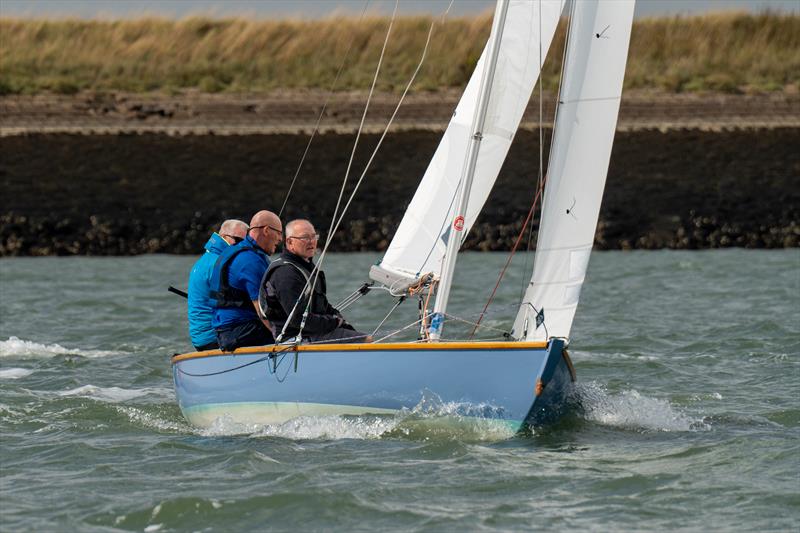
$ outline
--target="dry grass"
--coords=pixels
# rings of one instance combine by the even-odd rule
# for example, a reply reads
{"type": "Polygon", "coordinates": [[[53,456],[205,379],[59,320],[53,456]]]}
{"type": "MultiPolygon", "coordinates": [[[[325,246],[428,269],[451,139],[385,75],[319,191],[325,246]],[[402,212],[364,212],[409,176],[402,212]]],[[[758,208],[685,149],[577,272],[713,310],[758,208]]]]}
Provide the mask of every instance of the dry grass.
{"type": "MultiPolygon", "coordinates": [[[[279,89],[329,87],[352,40],[352,48],[338,90],[366,89],[370,83],[389,19],[376,17],[358,21],[354,18],[334,18],[318,21],[286,21],[192,18],[177,21],[155,18],[114,21],[0,19],[0,93],[76,92],[82,90],[164,91],[169,93],[193,88],[206,92],[258,92],[279,89]]],[[[725,91],[778,90],[797,85],[800,74],[800,15],[759,14],[714,14],[705,16],[646,19],[635,21],[625,86],[673,91],[717,90],[725,91]]],[[[436,29],[426,63],[417,80],[415,91],[464,86],[489,33],[490,17],[486,16],[451,19],[436,29]]],[[[419,59],[431,19],[423,17],[406,17],[396,21],[380,80],[380,90],[398,90],[405,85],[419,59]]],[[[556,87],[565,29],[561,24],[544,76],[546,89],[556,87]]]]}

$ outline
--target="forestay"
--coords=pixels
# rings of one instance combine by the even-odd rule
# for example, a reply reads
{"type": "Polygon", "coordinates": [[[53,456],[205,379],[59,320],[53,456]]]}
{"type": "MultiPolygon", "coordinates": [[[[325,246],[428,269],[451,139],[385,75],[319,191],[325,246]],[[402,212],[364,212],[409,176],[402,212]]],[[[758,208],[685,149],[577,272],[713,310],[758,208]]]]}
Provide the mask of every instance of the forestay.
{"type": "Polygon", "coordinates": [[[514,324],[514,337],[530,340],[542,340],[552,337],[568,338],[591,253],[616,125],[632,24],[634,1],[583,0],[576,2],[571,20],[566,59],[545,191],[533,276],[514,324]],[[543,311],[544,323],[537,327],[536,314],[543,311]]]}
{"type": "MultiPolygon", "coordinates": [[[[465,163],[465,155],[472,134],[470,130],[476,110],[481,76],[486,63],[486,48],[483,53],[435,153],[395,235],[381,263],[370,270],[370,278],[396,288],[412,283],[421,275],[429,273],[440,274],[455,205],[455,199],[465,163]]],[[[537,2],[526,0],[511,0],[509,6],[491,89],[483,136],[466,213],[463,235],[467,234],[480,212],[496,179],[521,120],[540,72],[540,59],[544,61],[566,0],[544,0],[537,2]]]]}

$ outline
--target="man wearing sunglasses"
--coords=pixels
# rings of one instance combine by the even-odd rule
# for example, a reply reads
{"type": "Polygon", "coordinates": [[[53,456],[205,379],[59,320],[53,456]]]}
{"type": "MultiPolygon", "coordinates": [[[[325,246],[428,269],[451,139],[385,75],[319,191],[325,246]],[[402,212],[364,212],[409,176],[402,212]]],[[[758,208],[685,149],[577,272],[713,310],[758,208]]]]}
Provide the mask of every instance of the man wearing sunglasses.
{"type": "Polygon", "coordinates": [[[324,273],[320,270],[314,271],[313,258],[316,252],[319,236],[309,220],[297,219],[286,224],[286,250],[273,261],[263,279],[259,299],[262,311],[273,324],[276,336],[282,331],[290,315],[291,319],[282,338],[287,339],[301,334],[302,339],[311,342],[331,342],[352,343],[369,342],[373,340],[367,335],[358,331],[346,322],[341,313],[328,302],[326,295],[326,281],[324,273]],[[300,327],[308,302],[308,296],[313,289],[313,294],[302,332],[300,327]]]}
{"type": "Polygon", "coordinates": [[[204,247],[206,251],[195,263],[190,273],[188,287],[188,315],[190,339],[195,349],[199,351],[214,349],[218,347],[216,333],[212,325],[212,321],[214,301],[209,297],[211,277],[214,265],[219,255],[228,247],[242,241],[245,237],[249,228],[247,224],[240,220],[230,219],[223,222],[218,233],[213,233],[204,247]]]}
{"type": "Polygon", "coordinates": [[[251,220],[249,230],[244,240],[221,253],[214,266],[210,286],[210,295],[215,301],[212,323],[215,330],[220,349],[230,351],[243,346],[260,346],[274,343],[271,324],[258,314],[258,303],[260,282],[270,263],[269,254],[273,254],[283,238],[282,224],[277,214],[264,210],[255,214],[251,220]]]}

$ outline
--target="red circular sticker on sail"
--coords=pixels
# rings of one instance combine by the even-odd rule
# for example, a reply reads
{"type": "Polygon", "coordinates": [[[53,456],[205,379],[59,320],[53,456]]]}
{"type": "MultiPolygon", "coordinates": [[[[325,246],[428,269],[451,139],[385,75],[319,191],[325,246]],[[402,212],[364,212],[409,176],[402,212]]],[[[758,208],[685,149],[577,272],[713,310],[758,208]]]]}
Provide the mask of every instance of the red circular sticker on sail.
{"type": "Polygon", "coordinates": [[[463,230],[464,226],[464,217],[460,215],[455,218],[453,225],[454,229],[459,232],[463,230]]]}

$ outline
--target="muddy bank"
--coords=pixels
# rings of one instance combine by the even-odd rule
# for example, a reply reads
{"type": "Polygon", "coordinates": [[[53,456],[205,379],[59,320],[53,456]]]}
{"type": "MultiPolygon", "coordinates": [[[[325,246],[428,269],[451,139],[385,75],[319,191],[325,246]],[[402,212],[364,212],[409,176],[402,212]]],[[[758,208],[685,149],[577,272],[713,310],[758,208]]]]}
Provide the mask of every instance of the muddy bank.
{"type": "MultiPolygon", "coordinates": [[[[309,137],[302,135],[193,136],[28,134],[0,138],[0,179],[3,185],[0,212],[0,255],[121,255],[147,253],[198,253],[214,225],[229,217],[248,219],[259,208],[279,209],[309,137]]],[[[754,248],[796,247],[800,241],[800,128],[777,128],[713,132],[690,130],[617,132],[595,246],[604,249],[711,248],[735,246],[754,248]]],[[[386,247],[441,136],[431,131],[407,131],[388,136],[335,241],[335,251],[380,250],[386,247]]],[[[538,157],[537,133],[521,131],[481,217],[468,238],[468,249],[505,250],[511,247],[532,200],[538,157]]],[[[329,224],[354,136],[329,133],[316,137],[283,218],[310,217],[323,230],[329,224]]],[[[357,177],[379,137],[370,134],[362,137],[352,176],[357,177]]]]}

